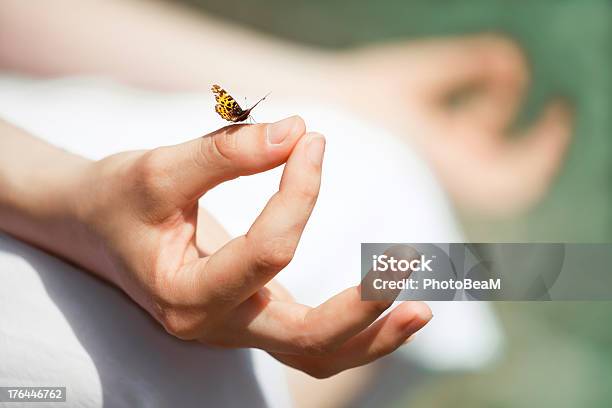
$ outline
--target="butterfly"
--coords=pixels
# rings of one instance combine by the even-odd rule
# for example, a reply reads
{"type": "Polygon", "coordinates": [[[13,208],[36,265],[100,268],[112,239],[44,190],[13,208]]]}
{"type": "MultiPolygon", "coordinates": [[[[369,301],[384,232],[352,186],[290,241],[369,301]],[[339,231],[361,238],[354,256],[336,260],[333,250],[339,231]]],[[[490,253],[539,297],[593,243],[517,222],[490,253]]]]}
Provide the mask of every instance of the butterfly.
{"type": "Polygon", "coordinates": [[[216,103],[215,110],[222,118],[230,122],[238,123],[244,121],[249,118],[252,110],[270,94],[268,94],[262,98],[256,103],[248,109],[244,110],[241,108],[234,98],[218,85],[214,84],[211,89],[211,90],[215,96],[216,103]]]}

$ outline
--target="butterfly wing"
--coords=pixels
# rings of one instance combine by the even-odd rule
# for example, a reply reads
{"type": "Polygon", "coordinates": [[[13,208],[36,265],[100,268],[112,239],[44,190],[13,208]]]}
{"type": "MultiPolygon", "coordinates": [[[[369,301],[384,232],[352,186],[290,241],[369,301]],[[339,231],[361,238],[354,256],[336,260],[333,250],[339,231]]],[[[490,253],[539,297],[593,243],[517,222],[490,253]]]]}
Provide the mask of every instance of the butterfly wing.
{"type": "Polygon", "coordinates": [[[213,85],[211,89],[215,96],[216,103],[215,110],[223,119],[232,122],[238,122],[244,120],[245,112],[239,105],[234,98],[218,85],[213,85]]]}

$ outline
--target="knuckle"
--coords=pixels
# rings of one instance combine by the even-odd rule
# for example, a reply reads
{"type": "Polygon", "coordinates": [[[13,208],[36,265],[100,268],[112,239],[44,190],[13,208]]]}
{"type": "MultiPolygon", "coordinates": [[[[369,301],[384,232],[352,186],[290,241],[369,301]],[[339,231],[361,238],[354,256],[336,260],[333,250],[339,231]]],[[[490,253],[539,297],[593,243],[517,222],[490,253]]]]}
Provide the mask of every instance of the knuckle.
{"type": "Polygon", "coordinates": [[[184,313],[183,311],[173,307],[163,306],[157,310],[157,319],[162,325],[167,332],[173,336],[183,340],[192,340],[197,338],[199,330],[203,322],[198,318],[188,313],[184,313]]]}
{"type": "Polygon", "coordinates": [[[230,160],[236,155],[237,149],[237,136],[235,131],[229,129],[225,131],[218,134],[213,137],[213,144],[218,155],[225,159],[230,160]]]}
{"type": "Polygon", "coordinates": [[[203,137],[199,145],[199,149],[196,153],[194,160],[200,167],[205,167],[205,168],[213,166],[217,167],[231,161],[235,158],[237,150],[237,137],[234,131],[229,131],[227,127],[218,132],[204,137],[203,137]]]}
{"type": "Polygon", "coordinates": [[[298,197],[300,201],[308,206],[308,208],[313,208],[316,203],[318,196],[318,190],[315,186],[309,185],[304,187],[298,191],[298,197]]]}
{"type": "Polygon", "coordinates": [[[204,327],[211,325],[209,314],[205,306],[182,301],[171,294],[172,292],[168,290],[168,282],[164,279],[158,279],[156,283],[153,283],[150,292],[151,296],[149,302],[152,306],[153,316],[164,328],[169,334],[180,339],[187,340],[192,340],[198,338],[204,327]]]}
{"type": "Polygon", "coordinates": [[[317,335],[306,335],[297,341],[303,353],[309,356],[320,357],[328,355],[334,352],[337,348],[331,340],[331,339],[322,337],[317,335]]]}
{"type": "Polygon", "coordinates": [[[517,43],[509,38],[497,36],[489,38],[490,51],[489,56],[493,68],[497,70],[499,75],[506,77],[509,80],[524,80],[527,68],[527,63],[525,55],[517,43]]]}
{"type": "Polygon", "coordinates": [[[256,263],[259,268],[273,270],[280,270],[286,267],[292,260],[296,249],[295,245],[284,238],[276,238],[261,244],[256,255],[256,263]]]}
{"type": "Polygon", "coordinates": [[[135,174],[136,174],[138,184],[146,191],[158,191],[168,185],[170,180],[168,174],[165,169],[163,148],[157,148],[144,153],[141,158],[137,161],[135,174]]]}
{"type": "Polygon", "coordinates": [[[330,353],[329,347],[325,343],[313,342],[308,342],[303,345],[302,348],[304,352],[307,356],[317,357],[321,357],[325,356],[330,353]]]}

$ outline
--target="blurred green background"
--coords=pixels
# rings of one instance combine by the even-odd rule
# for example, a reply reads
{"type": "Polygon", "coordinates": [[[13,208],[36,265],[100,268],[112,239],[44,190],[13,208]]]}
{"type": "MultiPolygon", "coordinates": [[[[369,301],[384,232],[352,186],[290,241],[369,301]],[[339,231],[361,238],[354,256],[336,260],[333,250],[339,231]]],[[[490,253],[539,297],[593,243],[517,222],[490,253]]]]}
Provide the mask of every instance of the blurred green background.
{"type": "MultiPolygon", "coordinates": [[[[380,41],[483,32],[504,33],[519,42],[531,60],[532,84],[521,120],[527,121],[539,112],[546,100],[555,96],[565,96],[573,102],[577,120],[572,146],[565,165],[548,198],[530,213],[519,218],[496,223],[475,219],[463,219],[471,241],[612,242],[611,182],[612,120],[612,2],[601,0],[510,0],[418,1],[388,0],[379,1],[281,0],[187,0],[211,14],[289,39],[317,46],[340,49],[380,41]]],[[[503,359],[483,372],[445,374],[423,373],[417,384],[397,393],[395,406],[440,407],[486,406],[491,407],[612,407],[612,303],[565,302],[561,303],[499,303],[495,304],[507,337],[508,349],[503,359]]]]}

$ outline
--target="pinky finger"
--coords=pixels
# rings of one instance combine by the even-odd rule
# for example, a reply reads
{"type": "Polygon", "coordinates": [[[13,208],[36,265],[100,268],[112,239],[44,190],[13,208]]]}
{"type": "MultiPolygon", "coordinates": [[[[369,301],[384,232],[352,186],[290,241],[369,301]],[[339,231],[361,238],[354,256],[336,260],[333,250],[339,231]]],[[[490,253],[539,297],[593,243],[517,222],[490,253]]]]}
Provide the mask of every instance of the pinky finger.
{"type": "Polygon", "coordinates": [[[405,302],[388,314],[348,341],[336,351],[324,356],[307,356],[280,354],[274,354],[274,357],[285,364],[307,373],[315,378],[326,378],[348,369],[364,365],[374,361],[394,351],[405,343],[412,336],[430,321],[432,317],[431,311],[427,305],[421,302],[405,302]]]}

